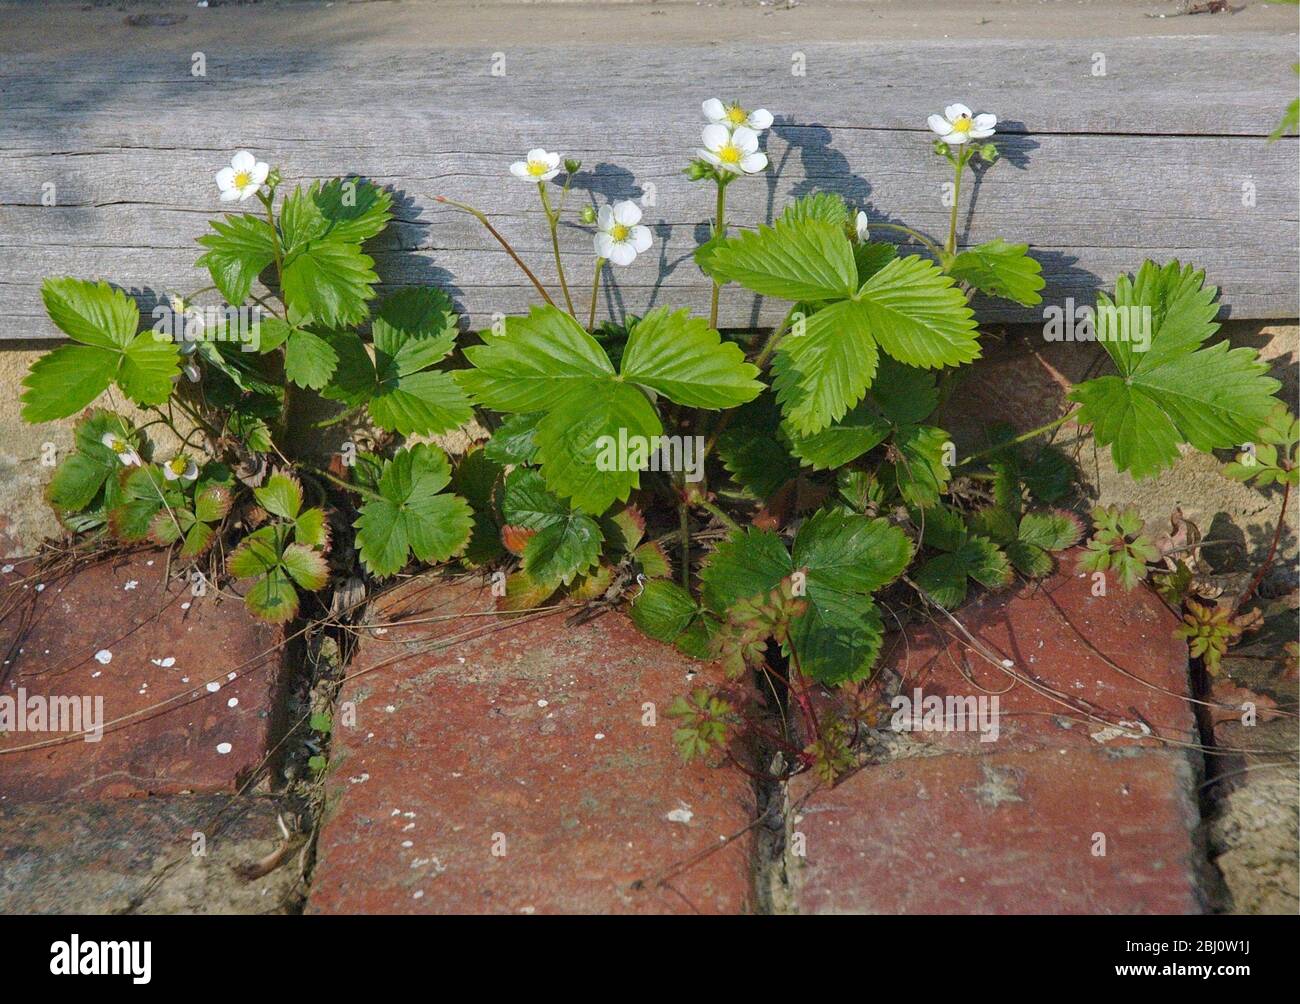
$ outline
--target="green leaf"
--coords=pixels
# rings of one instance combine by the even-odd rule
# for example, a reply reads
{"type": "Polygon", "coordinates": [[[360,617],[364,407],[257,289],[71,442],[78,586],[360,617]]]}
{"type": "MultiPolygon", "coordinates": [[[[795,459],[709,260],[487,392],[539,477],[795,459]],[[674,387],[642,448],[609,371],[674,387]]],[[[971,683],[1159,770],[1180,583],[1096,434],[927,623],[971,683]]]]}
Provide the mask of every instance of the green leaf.
{"type": "Polygon", "coordinates": [[[1074,546],[1082,536],[1083,528],[1079,521],[1071,514],[1058,511],[1026,514],[1021,521],[1017,538],[1023,542],[1034,545],[1047,551],[1058,551],[1074,546]]]}
{"type": "Polygon", "coordinates": [[[244,537],[227,559],[227,570],[237,578],[252,578],[261,576],[279,567],[282,546],[279,528],[269,525],[260,528],[244,537]]]}
{"type": "Polygon", "coordinates": [[[658,414],[642,392],[629,384],[608,382],[590,384],[584,392],[554,407],[538,426],[536,437],[538,457],[547,486],[560,496],[571,499],[575,507],[599,516],[614,502],[626,500],[631,490],[640,485],[639,471],[649,464],[648,455],[640,468],[634,466],[638,456],[620,456],[619,444],[639,437],[647,446],[664,432],[658,414]]]}
{"type": "Polygon", "coordinates": [[[796,537],[793,554],[793,567],[807,569],[808,596],[815,604],[817,591],[828,589],[847,592],[871,593],[897,579],[906,568],[912,557],[912,545],[904,532],[884,519],[876,519],[830,510],[821,510],[805,521],[796,537]]]}
{"type": "Polygon", "coordinates": [[[488,335],[483,345],[465,348],[465,356],[475,368],[457,371],[457,379],[480,405],[502,412],[522,413],[548,410],[564,401],[582,396],[593,381],[613,377],[615,371],[603,349],[571,316],[553,306],[533,307],[528,316],[506,318],[504,336],[488,335]]]}
{"type": "Polygon", "coordinates": [[[25,380],[23,419],[30,423],[49,421],[77,413],[115,382],[131,401],[141,405],[158,405],[168,400],[172,390],[172,378],[179,373],[178,354],[175,344],[152,331],[138,332],[139,308],[125,293],[102,282],[96,283],[70,278],[49,278],[43,283],[42,293],[46,308],[54,323],[80,345],[61,346],[35,362],[25,380]]]}
{"type": "Polygon", "coordinates": [[[378,281],[371,258],[360,251],[358,245],[336,238],[316,238],[291,248],[286,253],[282,276],[282,290],[286,303],[328,327],[347,327],[363,321],[368,314],[367,303],[374,295],[374,286],[378,281]]]}
{"type": "Polygon", "coordinates": [[[378,489],[380,497],[365,502],[355,523],[357,544],[363,564],[374,574],[387,577],[401,569],[411,553],[418,561],[442,562],[461,552],[469,542],[473,521],[470,506],[459,496],[438,494],[450,481],[450,467],[443,451],[426,444],[417,444],[399,451],[393,459],[384,463],[378,489]]]}
{"type": "Polygon", "coordinates": [[[979,357],[978,335],[973,315],[960,288],[931,261],[915,256],[892,260],[862,286],[855,299],[862,313],[865,326],[884,351],[900,362],[916,367],[933,368],[967,363],[979,357]]]}
{"type": "Polygon", "coordinates": [[[115,535],[125,541],[141,541],[150,535],[152,523],[156,515],[167,510],[168,519],[175,518],[171,514],[182,505],[183,498],[172,482],[167,482],[158,466],[151,464],[132,468],[122,478],[118,503],[109,514],[109,525],[115,535]]]}
{"type": "Polygon", "coordinates": [[[306,233],[309,226],[316,237],[322,235],[359,244],[376,236],[383,231],[391,218],[392,194],[376,185],[353,178],[345,179],[332,179],[324,184],[315,181],[308,190],[306,199],[294,206],[293,232],[306,233]]]}
{"type": "Polygon", "coordinates": [[[947,270],[950,275],[984,293],[1016,302],[1026,306],[1034,306],[1041,302],[1040,290],[1045,286],[1039,263],[1028,255],[1028,244],[1011,245],[999,238],[966,250],[956,256],[947,270]]]}
{"type": "Polygon", "coordinates": [[[444,292],[432,287],[412,287],[395,293],[384,300],[372,325],[372,336],[377,352],[394,359],[398,375],[413,373],[433,365],[445,358],[453,350],[459,331],[459,319],[451,300],[444,292]]]}
{"type": "Polygon", "coordinates": [[[474,525],[471,541],[465,552],[465,560],[472,565],[483,565],[499,557],[503,551],[500,535],[501,529],[497,501],[504,467],[488,456],[484,448],[474,448],[464,455],[454,469],[451,484],[454,493],[467,500],[473,513],[474,525]]]}
{"type": "Polygon", "coordinates": [[[799,473],[799,464],[792,456],[780,437],[780,413],[773,395],[766,392],[734,413],[734,418],[718,439],[716,452],[733,479],[760,499],[766,499],[799,473]]]}
{"type": "Polygon", "coordinates": [[[914,506],[925,507],[935,504],[951,477],[951,471],[944,461],[950,452],[945,447],[950,441],[948,434],[940,428],[927,426],[906,426],[899,429],[894,438],[893,444],[900,458],[888,468],[898,490],[906,502],[914,506]]]}
{"type": "Polygon", "coordinates": [[[1012,578],[1011,565],[1005,554],[986,538],[972,534],[954,551],[934,557],[921,566],[915,577],[916,583],[934,602],[947,609],[954,609],[966,599],[968,577],[993,589],[1009,584],[1012,578]]]}
{"type": "Polygon", "coordinates": [[[789,427],[800,435],[808,436],[821,431],[840,419],[861,400],[875,375],[878,357],[877,345],[871,334],[867,315],[861,304],[854,301],[843,301],[816,312],[803,322],[802,334],[793,333],[784,339],[773,363],[774,386],[789,427]]]}
{"type": "Polygon", "coordinates": [[[597,522],[586,513],[574,511],[548,490],[541,475],[534,470],[519,467],[507,477],[503,501],[503,513],[507,524],[537,531],[524,548],[523,565],[530,578],[549,591],[572,582],[576,576],[594,566],[599,559],[603,535],[597,522]]]}
{"type": "Polygon", "coordinates": [[[535,439],[537,426],[545,415],[543,411],[510,416],[498,427],[484,447],[485,456],[501,465],[531,464],[535,461],[537,450],[535,439]]]}
{"type": "Polygon", "coordinates": [[[287,545],[281,557],[281,564],[297,585],[308,591],[316,591],[324,587],[329,577],[329,570],[325,558],[319,551],[298,543],[287,545]]]}
{"type": "Polygon", "coordinates": [[[120,416],[105,410],[96,410],[88,413],[77,423],[74,433],[75,449],[57,467],[46,490],[46,498],[56,509],[75,512],[85,509],[100,496],[108,482],[120,472],[122,464],[115,453],[101,441],[109,432],[129,443],[133,442],[129,426],[120,416]]]}
{"type": "Polygon", "coordinates": [[[275,261],[275,234],[267,220],[250,214],[226,215],[224,222],[211,220],[212,233],[198,238],[198,244],[210,249],[197,260],[197,264],[208,269],[214,284],[228,303],[238,307],[247,299],[253,283],[260,273],[275,261]]]}
{"type": "Polygon", "coordinates": [[[319,390],[327,384],[333,374],[338,361],[337,353],[326,340],[311,332],[294,327],[288,335],[284,362],[285,376],[298,386],[319,390]]]}
{"type": "Polygon", "coordinates": [[[631,329],[621,362],[621,371],[625,380],[656,390],[678,404],[697,408],[720,409],[735,407],[754,399],[764,387],[755,378],[759,369],[744,360],[743,352],[735,343],[722,341],[719,334],[703,318],[693,318],[686,309],[671,313],[663,306],[644,316],[631,329]]]}
{"type": "Polygon", "coordinates": [[[642,591],[629,608],[629,615],[636,626],[649,637],[671,644],[690,624],[698,612],[697,604],[683,588],[665,579],[655,579],[646,583],[642,591]]]}
{"type": "Polygon", "coordinates": [[[865,244],[855,245],[853,250],[859,287],[864,284],[888,264],[897,257],[897,247],[886,242],[873,242],[865,244]]]}
{"type": "Polygon", "coordinates": [[[939,393],[934,372],[905,365],[886,356],[881,358],[876,378],[870,390],[870,396],[885,419],[898,426],[920,423],[930,416],[939,405],[939,393]]]}
{"type": "Polygon", "coordinates": [[[296,519],[301,509],[303,499],[301,485],[292,477],[281,472],[270,476],[264,485],[253,490],[257,503],[272,514],[290,520],[296,519]]]}
{"type": "Polygon", "coordinates": [[[1204,287],[1204,273],[1174,261],[1162,268],[1148,260],[1133,279],[1121,275],[1113,300],[1100,293],[1095,332],[1119,371],[1119,376],[1105,376],[1076,385],[1070,395],[1080,406],[1077,422],[1092,425],[1097,443],[1110,447],[1116,468],[1140,479],[1172,466],[1179,457],[1178,444],[1185,442],[1204,452],[1250,440],[1276,404],[1272,395],[1281,385],[1266,374],[1268,367],[1251,348],[1230,349],[1227,342],[1201,347],[1217,331],[1214,287],[1204,287]],[[1140,348],[1150,335],[1146,352],[1140,348]]]}
{"type": "Polygon", "coordinates": [[[773,227],[760,226],[757,231],[747,231],[718,244],[708,260],[710,274],[719,279],[736,282],[757,293],[793,301],[826,301],[843,299],[853,295],[857,287],[857,273],[852,246],[841,226],[819,219],[780,219],[773,227]]]}
{"type": "Polygon", "coordinates": [[[824,589],[792,626],[789,648],[793,646],[802,672],[817,682],[830,685],[867,678],[879,655],[884,637],[884,626],[878,607],[869,596],[824,589]]]}
{"type": "Polygon", "coordinates": [[[887,421],[879,416],[871,404],[864,401],[836,423],[810,436],[802,436],[792,429],[787,429],[792,453],[806,464],[817,470],[838,468],[850,462],[883,442],[890,434],[892,427],[887,421]]]}
{"type": "Polygon", "coordinates": [[[277,567],[256,580],[245,596],[245,606],[257,617],[271,623],[283,623],[293,619],[299,610],[299,597],[289,573],[283,568],[277,567]]]}
{"type": "Polygon", "coordinates": [[[768,592],[793,570],[792,560],[780,538],[775,533],[750,527],[721,541],[700,572],[700,591],[704,604],[719,615],[738,601],[768,592]]]}
{"type": "Polygon", "coordinates": [[[818,221],[842,228],[848,223],[850,211],[842,196],[836,193],[820,191],[805,195],[786,205],[781,214],[780,221],[784,223],[798,223],[808,221],[818,221]]]}

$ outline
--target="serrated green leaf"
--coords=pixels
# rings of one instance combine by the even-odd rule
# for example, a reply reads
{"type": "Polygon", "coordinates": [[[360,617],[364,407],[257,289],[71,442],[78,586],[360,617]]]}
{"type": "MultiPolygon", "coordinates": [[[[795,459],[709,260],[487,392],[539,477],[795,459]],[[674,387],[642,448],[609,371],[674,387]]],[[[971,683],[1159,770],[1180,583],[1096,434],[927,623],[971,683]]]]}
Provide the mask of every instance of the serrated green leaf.
{"type": "Polygon", "coordinates": [[[927,426],[904,426],[897,431],[893,443],[901,458],[889,467],[895,485],[906,502],[914,506],[925,507],[935,504],[950,479],[951,471],[944,462],[952,452],[945,447],[950,441],[947,433],[939,428],[927,426]]]}
{"type": "Polygon", "coordinates": [[[584,511],[598,516],[616,501],[625,501],[631,490],[640,484],[639,472],[649,461],[639,468],[632,466],[640,457],[620,455],[619,444],[640,439],[647,447],[664,432],[658,414],[641,391],[627,383],[592,383],[584,393],[555,406],[539,424],[536,436],[538,459],[548,488],[584,511]]]}
{"type": "Polygon", "coordinates": [[[688,627],[699,610],[693,598],[681,587],[665,579],[653,579],[646,584],[629,608],[629,615],[636,626],[647,636],[671,644],[688,627]]]}
{"type": "Polygon", "coordinates": [[[839,300],[853,295],[857,288],[857,274],[852,247],[842,227],[818,218],[780,219],[773,227],[760,226],[757,231],[747,231],[718,244],[708,262],[710,274],[719,279],[736,282],[757,293],[793,301],[822,301],[839,300]]]}
{"type": "Polygon", "coordinates": [[[322,237],[307,240],[287,249],[282,270],[282,292],[287,304],[329,328],[353,326],[366,318],[368,312],[367,303],[374,295],[374,286],[378,281],[371,258],[360,250],[358,245],[338,238],[322,237]]]}
{"type": "Polygon", "coordinates": [[[301,487],[297,480],[287,474],[277,473],[270,476],[264,485],[253,490],[258,503],[270,513],[288,520],[296,519],[301,509],[303,500],[301,487]]]}
{"type": "Polygon", "coordinates": [[[300,600],[289,573],[281,567],[276,567],[257,580],[245,595],[245,604],[248,610],[256,616],[270,623],[283,623],[293,619],[298,612],[300,600]]]}
{"type": "Polygon", "coordinates": [[[954,258],[947,271],[955,278],[986,294],[1014,301],[1026,306],[1034,306],[1041,302],[1040,290],[1045,286],[1039,263],[1028,255],[1028,244],[1010,244],[999,238],[963,251],[954,258]]]}
{"type": "Polygon", "coordinates": [[[537,531],[524,548],[523,565],[530,578],[549,591],[572,582],[576,576],[593,567],[599,559],[603,536],[597,522],[585,513],[573,510],[548,490],[539,472],[519,467],[507,478],[503,500],[503,513],[507,524],[537,531]]]}
{"type": "Polygon", "coordinates": [[[1027,513],[1022,519],[1018,531],[1018,539],[1025,543],[1034,545],[1048,551],[1058,551],[1074,546],[1082,536],[1083,528],[1080,522],[1071,514],[1060,512],[1027,513]]]}
{"type": "Polygon", "coordinates": [[[499,464],[506,465],[529,464],[535,462],[537,450],[535,439],[537,426],[545,416],[545,412],[533,412],[510,416],[498,427],[484,447],[487,457],[499,464]]]}
{"type": "Polygon", "coordinates": [[[251,578],[258,577],[278,567],[282,548],[280,532],[276,526],[264,526],[244,537],[227,559],[227,570],[237,578],[251,578]]]}
{"type": "Polygon", "coordinates": [[[73,512],[85,509],[98,498],[110,479],[114,480],[123,466],[116,453],[101,442],[104,436],[111,433],[130,443],[132,439],[128,425],[119,415],[100,409],[88,413],[77,423],[74,433],[75,449],[57,467],[46,490],[46,498],[54,508],[73,512]]]}
{"type": "Polygon", "coordinates": [[[868,327],[868,318],[860,303],[844,300],[818,311],[804,321],[800,335],[797,328],[782,342],[773,362],[774,388],[789,427],[801,435],[808,436],[821,431],[840,419],[862,399],[876,372],[879,351],[868,327]]]}
{"type": "Polygon", "coordinates": [[[197,264],[208,269],[214,284],[228,303],[238,307],[248,298],[253,281],[275,261],[275,234],[267,220],[251,214],[226,215],[224,221],[211,220],[212,233],[198,238],[198,244],[210,249],[197,260],[197,264]]]}
{"type": "Polygon", "coordinates": [[[318,390],[328,384],[338,362],[337,354],[328,341],[311,332],[295,328],[290,331],[287,340],[284,363],[285,376],[298,386],[318,390]]]}
{"type": "Polygon", "coordinates": [[[878,415],[874,407],[864,400],[839,421],[816,433],[803,437],[791,428],[786,429],[792,453],[802,461],[816,470],[834,469],[843,466],[882,443],[889,435],[892,428],[888,421],[878,415]]]}
{"type": "Polygon", "coordinates": [[[960,365],[978,358],[980,354],[976,324],[963,292],[932,261],[915,256],[892,260],[872,276],[859,290],[855,299],[863,314],[865,326],[884,351],[898,361],[913,367],[931,368],[960,365]]]}
{"type": "Polygon", "coordinates": [[[799,464],[793,457],[780,436],[781,415],[773,394],[765,393],[736,411],[730,424],[717,440],[716,452],[735,482],[761,499],[766,499],[799,473],[799,464]]]}
{"type": "Polygon", "coordinates": [[[301,544],[295,543],[287,545],[281,557],[281,565],[299,587],[314,592],[324,587],[329,577],[329,570],[324,556],[319,551],[301,544]]]}
{"type": "Polygon", "coordinates": [[[705,605],[721,616],[736,602],[769,591],[794,570],[791,558],[780,538],[771,531],[750,528],[733,534],[721,542],[706,561],[700,572],[701,597],[705,605]]]}
{"type": "Polygon", "coordinates": [[[614,377],[615,371],[603,349],[571,316],[551,305],[534,307],[527,316],[506,318],[504,336],[488,335],[482,345],[465,348],[465,356],[475,368],[456,372],[457,379],[478,404],[494,410],[511,413],[546,411],[564,401],[583,395],[594,381],[614,377]]]}
{"type": "Polygon", "coordinates": [[[721,409],[735,407],[754,399],[764,388],[756,379],[759,369],[744,360],[743,352],[735,343],[722,341],[719,334],[704,319],[693,317],[685,310],[673,312],[662,306],[645,315],[631,329],[620,363],[623,379],[656,390],[678,404],[696,408],[721,409]]]}
{"type": "Polygon", "coordinates": [[[497,511],[497,502],[503,474],[503,466],[488,456],[484,448],[475,448],[463,456],[454,469],[451,484],[453,492],[466,500],[471,508],[474,520],[473,534],[465,553],[465,560],[472,565],[483,565],[502,555],[503,549],[500,537],[501,526],[497,511]]]}
{"type": "Polygon", "coordinates": [[[1105,376],[1076,385],[1069,396],[1081,404],[1076,421],[1092,425],[1097,443],[1110,447],[1116,468],[1140,479],[1172,466],[1179,457],[1178,445],[1185,442],[1204,452],[1250,440],[1274,406],[1279,382],[1266,375],[1267,366],[1252,348],[1230,349],[1226,341],[1204,348],[1203,343],[1217,331],[1214,287],[1204,287],[1204,273],[1174,261],[1162,268],[1148,260],[1133,279],[1122,275],[1117,282],[1114,300],[1100,293],[1095,330],[1121,375],[1105,376]],[[1139,351],[1146,337],[1135,337],[1134,327],[1150,335],[1147,351],[1139,351]],[[1128,317],[1127,330],[1119,321],[1128,317]]]}
{"type": "Polygon", "coordinates": [[[787,204],[781,213],[780,220],[786,223],[798,223],[806,221],[818,221],[843,228],[849,220],[849,209],[843,198],[837,193],[820,191],[805,195],[787,204]]]}
{"type": "Polygon", "coordinates": [[[920,423],[930,416],[938,406],[939,392],[934,372],[905,365],[884,355],[880,360],[876,376],[870,390],[870,398],[877,406],[881,415],[891,423],[898,426],[920,423]]]}
{"type": "Polygon", "coordinates": [[[972,534],[957,550],[931,558],[916,573],[915,582],[933,601],[946,609],[952,609],[964,602],[967,592],[967,579],[973,579],[991,588],[1008,585],[1012,578],[1011,565],[1005,554],[986,538],[972,534]]]}
{"type": "Polygon", "coordinates": [[[458,496],[437,494],[450,482],[450,467],[443,451],[426,444],[418,444],[399,450],[393,459],[384,463],[378,487],[380,497],[365,502],[355,523],[357,545],[363,562],[372,573],[381,576],[391,575],[401,569],[411,554],[424,563],[445,561],[462,551],[469,542],[473,521],[470,505],[458,496]]]}
{"type": "Polygon", "coordinates": [[[823,684],[832,685],[864,679],[869,675],[880,653],[885,629],[878,607],[869,596],[832,591],[824,591],[792,625],[790,644],[794,648],[800,670],[811,679],[823,684]]]}
{"type": "Polygon", "coordinates": [[[842,592],[870,593],[897,579],[907,567],[913,552],[912,545],[904,532],[884,519],[876,519],[829,510],[821,510],[805,521],[796,537],[793,553],[793,567],[807,569],[808,596],[815,603],[818,590],[832,589],[842,592]]]}

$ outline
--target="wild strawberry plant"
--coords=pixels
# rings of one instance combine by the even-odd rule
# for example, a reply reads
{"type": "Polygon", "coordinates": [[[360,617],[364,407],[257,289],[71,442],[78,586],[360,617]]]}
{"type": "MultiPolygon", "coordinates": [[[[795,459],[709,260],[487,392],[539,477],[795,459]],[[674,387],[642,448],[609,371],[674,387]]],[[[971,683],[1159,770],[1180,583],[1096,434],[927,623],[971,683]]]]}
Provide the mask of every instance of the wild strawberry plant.
{"type": "MultiPolygon", "coordinates": [[[[934,152],[953,172],[949,233],[938,237],[879,220],[830,191],[803,195],[754,230],[727,221],[728,191],[769,170],[762,139],[772,115],[711,99],[689,179],[712,189],[713,219],[693,258],[713,287],[708,318],[665,304],[642,315],[596,316],[609,270],[633,267],[655,240],[634,201],[570,206],[579,163],[535,147],[509,173],[535,188],[553,251],[555,288],[547,287],[481,209],[441,197],[439,202],[477,218],[523,270],[539,302],[480,336],[465,335],[451,299],[437,288],[408,288],[379,299],[374,261],[363,249],[391,220],[391,194],[349,177],[287,189],[277,172],[243,152],[216,176],[223,201],[261,206],[214,220],[199,242],[212,286],[171,302],[169,330],[144,330],[135,300],[103,282],[51,278],[43,290],[50,317],[72,341],[37,361],[25,382],[25,418],[40,423],[80,413],[75,447],[52,478],[48,498],[68,529],[128,542],[150,539],[238,587],[254,615],[281,622],[299,615],[302,595],[328,586],[330,542],[355,550],[371,580],[453,560],[491,574],[503,611],[579,604],[579,616],[620,605],[645,634],[722,665],[733,682],[756,669],[782,681],[806,725],[787,762],[832,776],[850,767],[853,726],[870,715],[852,689],[873,674],[889,623],[911,604],[955,609],[972,592],[1048,575],[1084,531],[1069,502],[1074,468],[1061,450],[1034,442],[1071,418],[1092,428],[1118,469],[1142,479],[1171,466],[1185,444],[1205,452],[1255,442],[1225,473],[1260,483],[1294,484],[1296,429],[1255,351],[1215,342],[1216,292],[1191,265],[1145,263],[1098,299],[1096,331],[1115,369],[1074,388],[1075,410],[1026,434],[991,426],[986,449],[961,459],[937,414],[960,402],[956,374],[981,354],[975,295],[1038,306],[1044,281],[1027,245],[998,238],[959,249],[957,225],[964,179],[997,163],[996,118],[955,104],[930,118],[934,152]],[[761,337],[719,331],[719,298],[729,284],[785,304],[784,321],[761,337]],[[346,422],[370,427],[370,439],[341,465],[323,469],[312,448],[323,427],[346,422]],[[590,285],[570,282],[559,226],[591,229],[590,285]],[[819,720],[807,695],[811,683],[849,687],[848,716],[819,720]],[[432,439],[464,429],[489,430],[453,460],[432,439]],[[226,306],[217,320],[194,318],[196,298],[216,294],[226,306]],[[160,452],[149,433],[166,427],[180,447],[160,452]]],[[[778,742],[758,724],[749,689],[732,683],[718,692],[698,688],[671,708],[683,754],[697,756],[749,735],[778,742]]],[[[1082,566],[1134,584],[1157,557],[1134,514],[1100,507],[1082,566]]],[[[1220,620],[1188,622],[1204,651],[1220,651],[1231,632],[1220,620]]]]}

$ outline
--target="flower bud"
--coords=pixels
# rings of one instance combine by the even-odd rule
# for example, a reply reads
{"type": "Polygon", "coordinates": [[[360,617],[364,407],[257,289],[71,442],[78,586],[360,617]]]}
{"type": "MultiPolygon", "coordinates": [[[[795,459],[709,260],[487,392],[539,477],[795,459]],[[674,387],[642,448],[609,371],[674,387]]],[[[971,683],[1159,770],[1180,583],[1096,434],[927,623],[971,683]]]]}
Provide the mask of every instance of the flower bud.
{"type": "Polygon", "coordinates": [[[581,169],[581,161],[573,158],[567,158],[564,162],[565,172],[571,175],[575,174],[581,169]]]}
{"type": "Polygon", "coordinates": [[[587,225],[595,224],[597,219],[597,213],[594,207],[588,205],[582,207],[579,213],[580,222],[587,225]]]}
{"type": "Polygon", "coordinates": [[[979,153],[982,159],[988,163],[992,163],[997,160],[1000,154],[996,145],[990,142],[982,145],[979,149],[979,153]]]}
{"type": "Polygon", "coordinates": [[[690,181],[699,181],[708,178],[712,173],[709,165],[699,160],[694,160],[683,170],[690,181]]]}

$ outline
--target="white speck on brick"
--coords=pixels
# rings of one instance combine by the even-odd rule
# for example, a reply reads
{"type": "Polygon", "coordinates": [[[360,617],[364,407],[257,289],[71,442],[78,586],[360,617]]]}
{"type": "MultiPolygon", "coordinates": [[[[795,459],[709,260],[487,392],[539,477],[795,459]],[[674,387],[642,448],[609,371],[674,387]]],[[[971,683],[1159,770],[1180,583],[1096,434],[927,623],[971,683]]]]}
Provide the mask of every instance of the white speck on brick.
{"type": "Polygon", "coordinates": [[[693,817],[693,812],[687,804],[683,802],[679,802],[679,807],[667,813],[666,818],[671,822],[685,824],[689,824],[693,817]]]}
{"type": "Polygon", "coordinates": [[[207,691],[213,693],[217,692],[220,688],[221,684],[217,681],[211,681],[206,686],[207,691]]]}
{"type": "Polygon", "coordinates": [[[231,708],[235,708],[239,702],[238,698],[232,697],[227,701],[227,706],[231,708]]]}
{"type": "Polygon", "coordinates": [[[124,585],[124,591],[130,591],[135,590],[138,586],[138,580],[132,579],[127,581],[124,585]]]}
{"type": "Polygon", "coordinates": [[[164,668],[170,668],[175,665],[176,661],[175,657],[169,657],[151,659],[152,664],[164,668]]]}
{"type": "Polygon", "coordinates": [[[543,708],[547,707],[549,702],[545,699],[538,699],[536,703],[539,708],[543,708]]]}
{"type": "Polygon", "coordinates": [[[605,733],[597,732],[594,737],[597,740],[603,740],[605,737],[605,733]]]}
{"type": "Polygon", "coordinates": [[[107,649],[101,649],[95,653],[94,659],[102,665],[108,665],[112,659],[112,652],[107,649]]]}
{"type": "Polygon", "coordinates": [[[220,742],[216,748],[218,753],[224,755],[229,754],[232,750],[232,744],[228,742],[220,742]]]}

